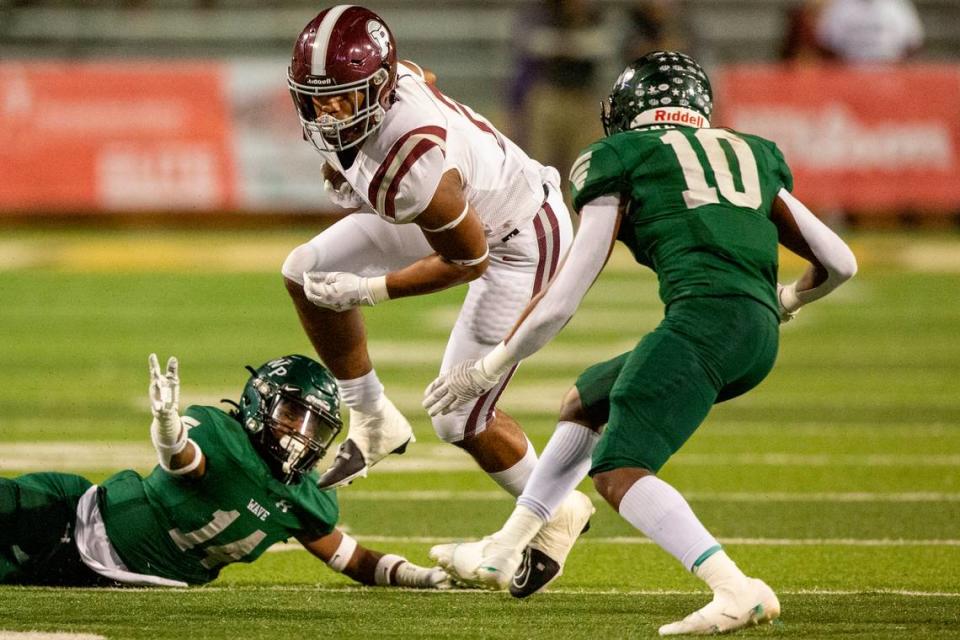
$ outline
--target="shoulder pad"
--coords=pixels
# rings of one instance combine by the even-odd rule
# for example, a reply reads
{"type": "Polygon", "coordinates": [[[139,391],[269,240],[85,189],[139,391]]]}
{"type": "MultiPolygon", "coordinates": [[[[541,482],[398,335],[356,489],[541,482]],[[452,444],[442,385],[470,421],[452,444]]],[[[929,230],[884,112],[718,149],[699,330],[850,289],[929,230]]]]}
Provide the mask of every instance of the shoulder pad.
{"type": "Polygon", "coordinates": [[[408,132],[399,138],[392,146],[370,182],[368,193],[368,200],[382,217],[396,223],[410,222],[428,205],[434,194],[442,176],[446,151],[446,130],[438,126],[422,126],[408,132]]]}

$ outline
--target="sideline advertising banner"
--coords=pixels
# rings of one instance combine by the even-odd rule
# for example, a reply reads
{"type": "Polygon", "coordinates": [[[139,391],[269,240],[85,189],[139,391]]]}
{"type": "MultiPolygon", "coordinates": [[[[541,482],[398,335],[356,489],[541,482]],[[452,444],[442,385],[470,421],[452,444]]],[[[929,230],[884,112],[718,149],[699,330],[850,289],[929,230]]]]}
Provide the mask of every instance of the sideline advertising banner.
{"type": "MultiPolygon", "coordinates": [[[[252,58],[218,62],[145,61],[131,62],[0,62],[0,213],[177,212],[336,212],[322,190],[321,159],[303,139],[286,87],[286,59],[252,58]]],[[[772,139],[779,145],[795,174],[797,196],[813,207],[881,215],[909,209],[950,213],[960,210],[960,65],[919,65],[878,67],[735,65],[718,69],[713,78],[719,112],[712,122],[772,139]]]]}
{"type": "Polygon", "coordinates": [[[795,175],[797,196],[812,206],[857,209],[867,213],[892,213],[904,208],[956,211],[960,206],[960,65],[910,65],[875,67],[745,65],[724,67],[713,82],[720,114],[715,123],[766,137],[777,143],[795,175]]]}
{"type": "Polygon", "coordinates": [[[215,63],[153,62],[94,62],[56,61],[30,64],[0,63],[0,210],[54,212],[227,209],[236,207],[235,166],[230,138],[232,118],[223,88],[222,68],[215,63]]]}

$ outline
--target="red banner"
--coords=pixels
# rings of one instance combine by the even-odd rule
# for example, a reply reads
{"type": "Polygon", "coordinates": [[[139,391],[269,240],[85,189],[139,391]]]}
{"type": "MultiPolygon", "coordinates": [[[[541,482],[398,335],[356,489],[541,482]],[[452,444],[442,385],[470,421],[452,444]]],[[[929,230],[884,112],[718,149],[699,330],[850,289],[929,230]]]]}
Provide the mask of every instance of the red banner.
{"type": "Polygon", "coordinates": [[[37,64],[0,63],[0,210],[62,211],[227,209],[236,206],[235,170],[230,141],[230,112],[222,84],[224,74],[221,66],[211,63],[75,63],[63,61],[37,64]]]}
{"type": "Polygon", "coordinates": [[[947,65],[913,65],[877,68],[744,66],[726,67],[715,79],[716,101],[720,113],[714,123],[768,138],[777,143],[794,173],[797,196],[806,203],[822,207],[840,207],[885,212],[907,207],[954,210],[960,207],[960,67],[947,65]]]}

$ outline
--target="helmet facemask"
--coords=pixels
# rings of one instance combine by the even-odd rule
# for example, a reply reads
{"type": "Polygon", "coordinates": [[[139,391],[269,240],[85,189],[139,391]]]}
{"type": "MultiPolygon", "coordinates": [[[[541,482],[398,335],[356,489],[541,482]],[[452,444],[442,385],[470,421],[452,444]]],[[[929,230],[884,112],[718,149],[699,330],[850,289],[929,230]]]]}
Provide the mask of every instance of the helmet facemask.
{"type": "Polygon", "coordinates": [[[322,365],[304,356],[290,355],[270,361],[257,369],[246,367],[252,373],[244,388],[235,417],[239,420],[260,456],[268,465],[273,476],[285,484],[295,484],[315,467],[342,429],[342,422],[339,411],[339,392],[335,379],[322,365]]]}
{"type": "Polygon", "coordinates": [[[317,86],[298,83],[293,78],[292,73],[288,75],[288,84],[306,139],[320,152],[333,152],[340,151],[359,145],[382,125],[386,109],[381,98],[382,91],[389,78],[389,71],[381,68],[369,77],[351,83],[317,86]],[[353,114],[341,120],[318,110],[316,98],[327,98],[344,95],[353,107],[353,114]]]}
{"type": "Polygon", "coordinates": [[[260,443],[263,451],[270,456],[277,467],[278,479],[287,484],[294,483],[311,470],[324,455],[339,433],[342,427],[341,422],[331,415],[308,405],[293,395],[281,390],[268,405],[263,428],[260,433],[260,443]]]}

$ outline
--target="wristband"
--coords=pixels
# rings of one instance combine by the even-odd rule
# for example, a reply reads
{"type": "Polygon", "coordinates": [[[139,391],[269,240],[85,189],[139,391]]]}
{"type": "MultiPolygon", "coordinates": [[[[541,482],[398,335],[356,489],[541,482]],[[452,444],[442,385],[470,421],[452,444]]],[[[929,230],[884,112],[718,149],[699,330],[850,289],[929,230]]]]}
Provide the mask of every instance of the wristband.
{"type": "Polygon", "coordinates": [[[332,570],[342,573],[347,566],[353,555],[358,545],[357,541],[349,535],[343,533],[340,545],[331,557],[326,563],[332,570]]]}
{"type": "Polygon", "coordinates": [[[371,277],[366,279],[367,289],[372,305],[390,299],[386,283],[386,275],[381,276],[371,277]]]}
{"type": "Polygon", "coordinates": [[[401,556],[393,554],[382,555],[378,562],[375,569],[375,584],[381,586],[389,586],[395,583],[395,574],[400,565],[408,561],[401,556]]]}
{"type": "Polygon", "coordinates": [[[481,373],[489,379],[498,379],[515,364],[507,346],[501,341],[489,352],[477,362],[477,366],[481,373]]]}

